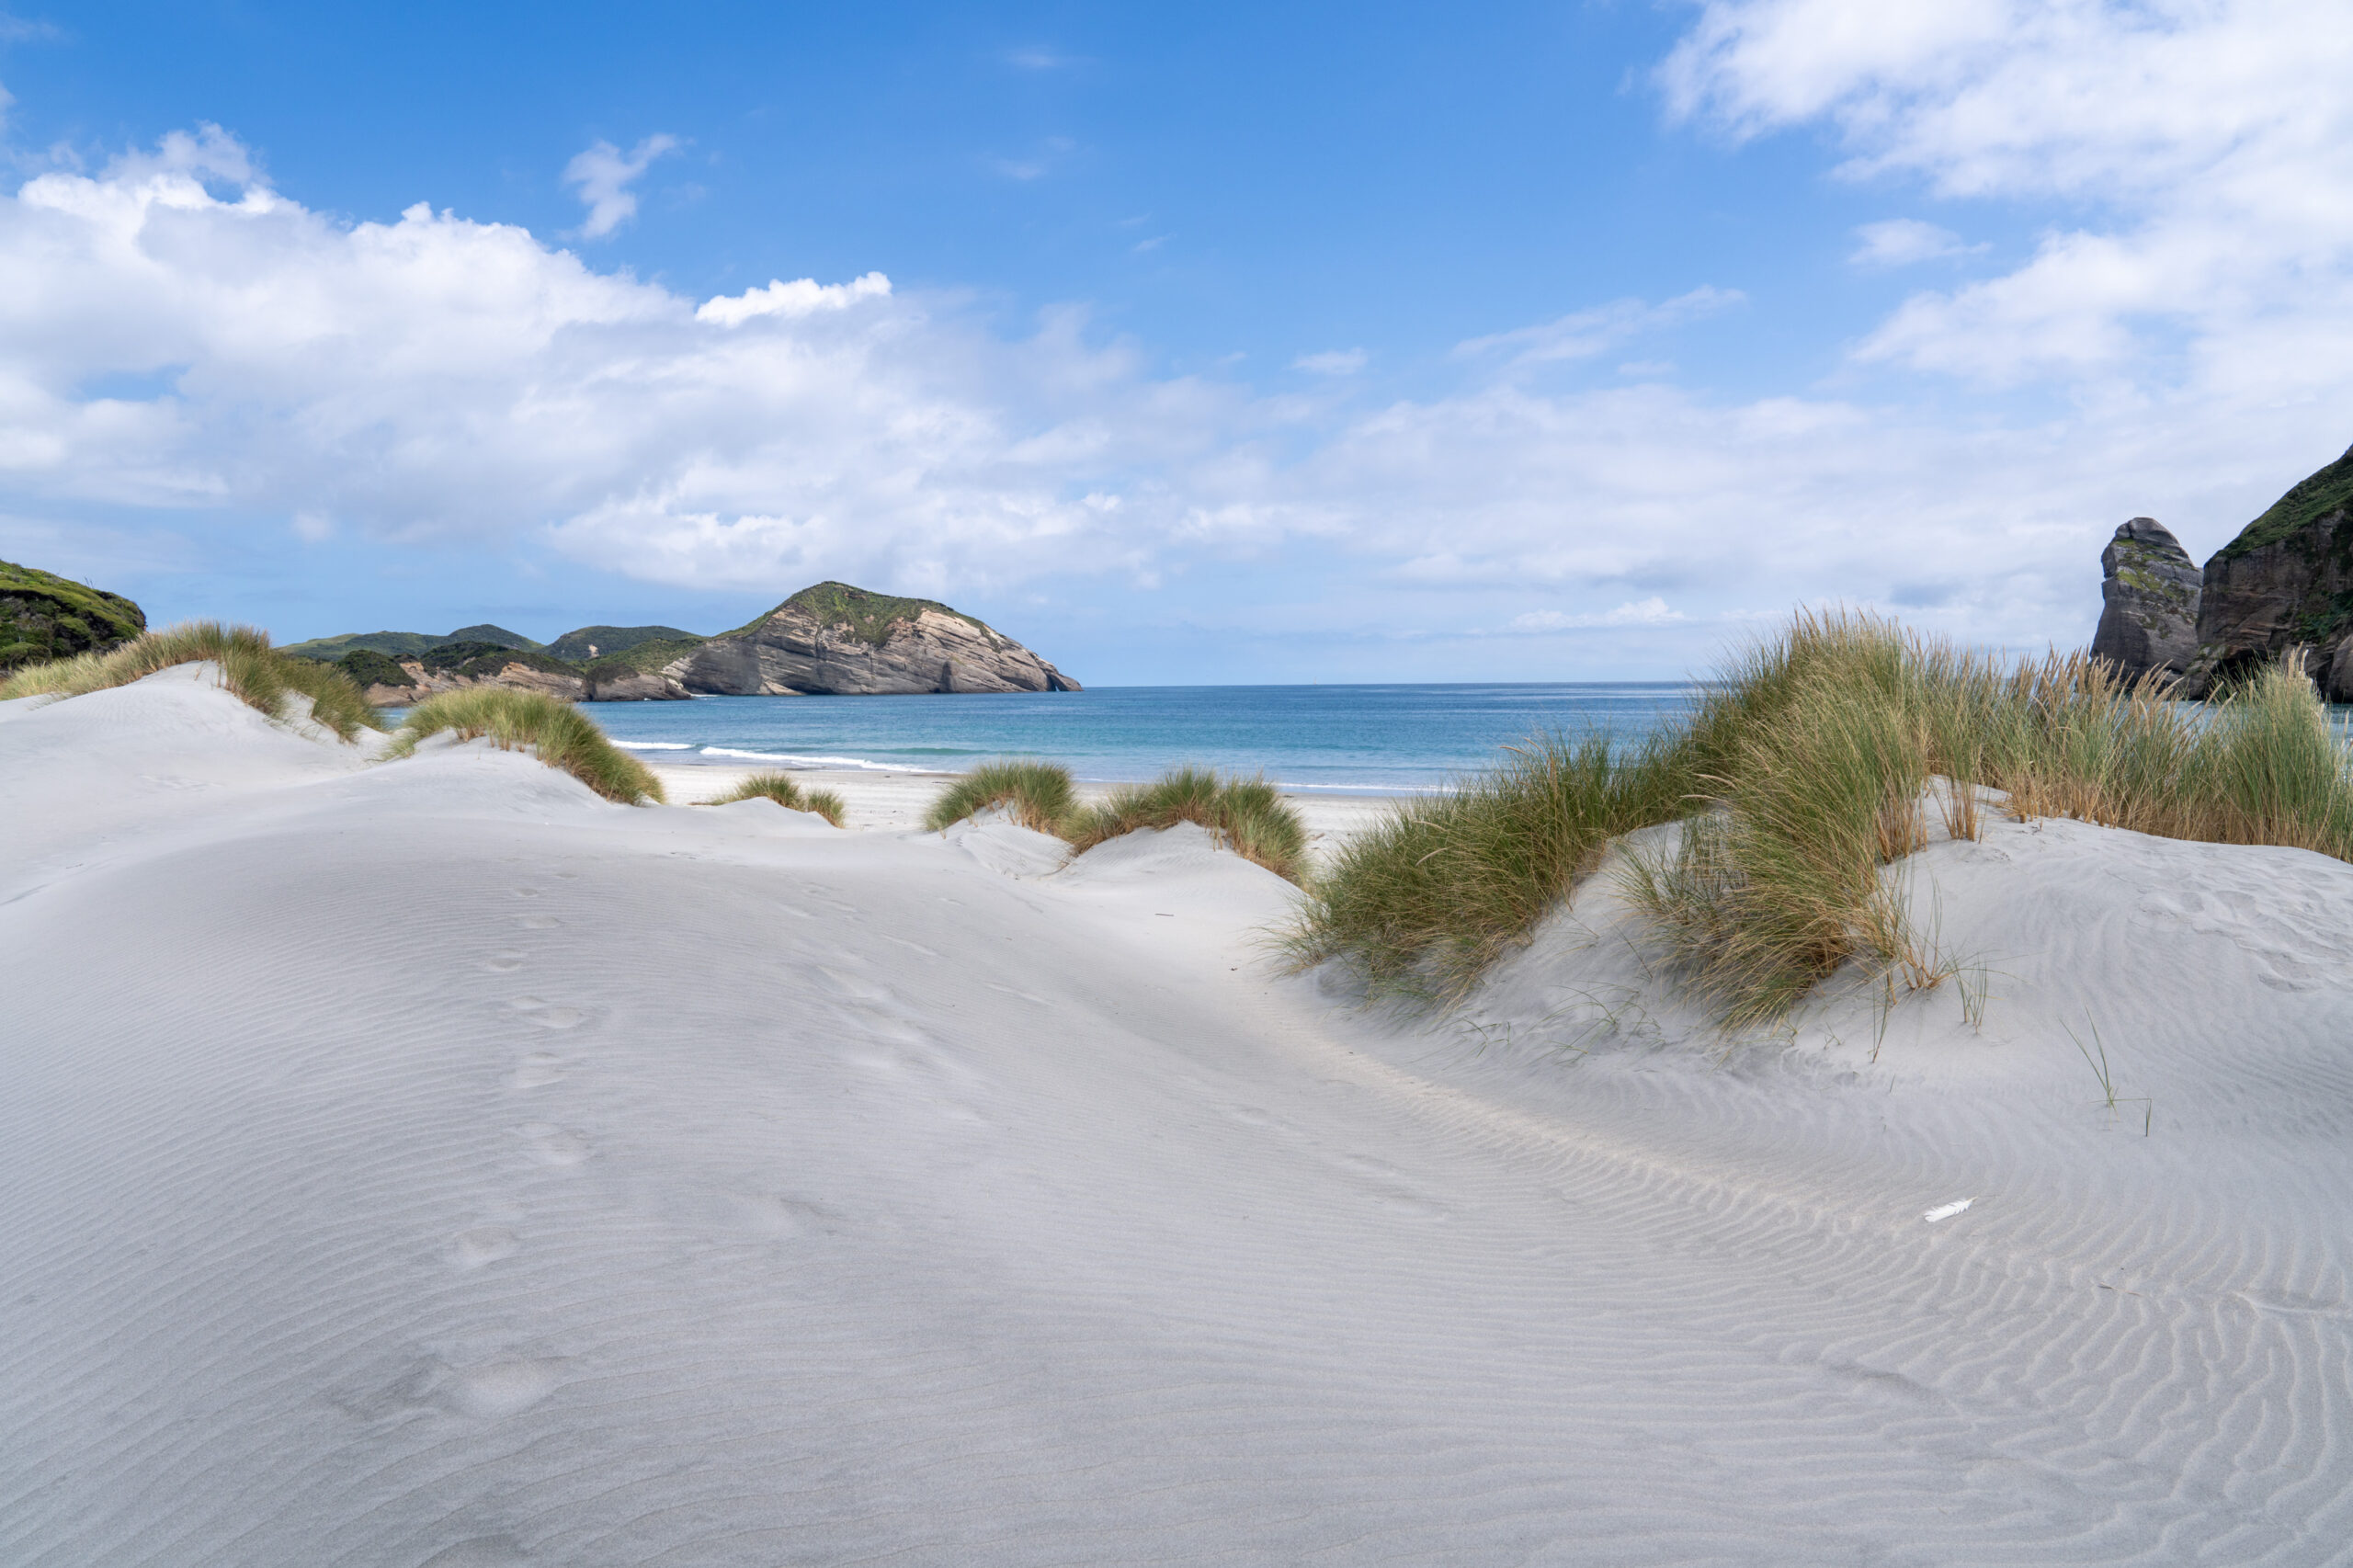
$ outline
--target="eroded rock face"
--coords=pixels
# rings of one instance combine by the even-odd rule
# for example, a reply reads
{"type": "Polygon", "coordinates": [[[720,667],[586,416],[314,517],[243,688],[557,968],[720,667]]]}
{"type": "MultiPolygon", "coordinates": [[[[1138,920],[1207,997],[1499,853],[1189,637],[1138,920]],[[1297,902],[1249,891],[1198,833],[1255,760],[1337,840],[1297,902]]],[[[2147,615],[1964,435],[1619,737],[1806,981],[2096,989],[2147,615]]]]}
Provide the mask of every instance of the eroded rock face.
{"type": "Polygon", "coordinates": [[[973,619],[932,601],[895,598],[830,582],[801,591],[745,630],[711,639],[663,671],[692,690],[733,695],[870,695],[1078,690],[1081,687],[1029,650],[973,619]]]}
{"type": "Polygon", "coordinates": [[[2205,564],[2198,610],[2198,646],[2184,684],[2184,695],[2203,696],[2234,676],[2302,650],[2308,669],[2332,701],[2353,700],[2353,449],[2292,488],[2205,564]]]}
{"type": "Polygon", "coordinates": [[[2201,573],[2169,530],[2151,517],[2135,517],[2120,526],[2101,555],[2103,609],[2091,647],[2092,653],[2116,666],[2129,679],[2137,679],[2154,670],[2185,675],[2197,651],[2201,573]]]}
{"type": "Polygon", "coordinates": [[[622,665],[595,665],[583,672],[586,691],[582,700],[598,702],[648,700],[690,700],[692,694],[679,680],[662,672],[640,670],[622,665]]]}
{"type": "Polygon", "coordinates": [[[499,668],[470,673],[450,669],[430,669],[416,660],[399,660],[402,668],[410,677],[408,684],[395,687],[388,683],[372,684],[366,689],[367,701],[375,706],[410,706],[438,693],[485,686],[540,691],[573,703],[587,699],[587,683],[577,676],[537,669],[518,662],[499,668]]]}

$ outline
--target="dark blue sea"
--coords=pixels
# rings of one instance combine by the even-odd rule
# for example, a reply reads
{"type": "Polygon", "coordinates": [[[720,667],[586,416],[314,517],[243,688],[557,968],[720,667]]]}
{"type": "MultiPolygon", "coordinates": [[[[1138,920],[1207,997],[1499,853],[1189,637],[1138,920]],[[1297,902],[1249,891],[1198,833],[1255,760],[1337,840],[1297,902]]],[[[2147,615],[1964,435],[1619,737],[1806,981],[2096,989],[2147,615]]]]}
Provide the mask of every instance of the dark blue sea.
{"type": "Polygon", "coordinates": [[[618,744],[666,762],[770,763],[785,767],[959,771],[993,756],[1024,756],[1059,761],[1082,780],[1136,781],[1187,762],[1265,777],[1290,790],[1389,794],[1429,790],[1496,762],[1501,748],[1541,733],[1639,736],[1686,713],[1695,688],[1684,683],[1411,685],[1098,687],[1077,693],[838,698],[700,698],[691,702],[607,703],[583,706],[618,744]]]}

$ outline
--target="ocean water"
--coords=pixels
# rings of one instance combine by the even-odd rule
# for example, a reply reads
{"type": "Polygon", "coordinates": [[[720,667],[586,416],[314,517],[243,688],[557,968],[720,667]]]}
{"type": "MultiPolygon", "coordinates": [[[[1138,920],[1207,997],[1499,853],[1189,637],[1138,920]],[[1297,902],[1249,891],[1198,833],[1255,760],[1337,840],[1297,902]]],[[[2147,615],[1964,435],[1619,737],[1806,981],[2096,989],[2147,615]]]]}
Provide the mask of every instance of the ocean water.
{"type": "Polygon", "coordinates": [[[1686,713],[1695,688],[1683,683],[1516,684],[1098,687],[1077,693],[835,698],[701,697],[691,702],[595,703],[582,706],[618,744],[658,761],[953,772],[989,757],[1019,754],[1062,762],[1081,780],[1136,781],[1187,762],[1264,776],[1290,789],[1384,794],[1423,791],[1493,764],[1503,747],[1541,732],[1637,737],[1686,713]]]}

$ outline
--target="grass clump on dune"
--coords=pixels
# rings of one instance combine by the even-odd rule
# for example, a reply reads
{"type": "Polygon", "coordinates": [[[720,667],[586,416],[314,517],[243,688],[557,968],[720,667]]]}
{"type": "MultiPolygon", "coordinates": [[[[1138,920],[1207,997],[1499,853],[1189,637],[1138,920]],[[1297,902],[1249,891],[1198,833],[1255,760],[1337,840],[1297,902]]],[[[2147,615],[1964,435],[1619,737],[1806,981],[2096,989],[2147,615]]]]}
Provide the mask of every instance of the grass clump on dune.
{"type": "Polygon", "coordinates": [[[1065,834],[1076,854],[1138,829],[1165,829],[1185,822],[1197,823],[1237,854],[1294,882],[1302,880],[1306,833],[1297,813],[1262,777],[1245,779],[1222,777],[1214,770],[1187,767],[1171,770],[1150,783],[1120,787],[1097,804],[1070,819],[1065,834]]]}
{"type": "Polygon", "coordinates": [[[817,814],[836,828],[844,825],[845,804],[838,793],[831,790],[805,790],[787,774],[774,770],[750,774],[731,791],[706,803],[722,806],[756,798],[769,799],[784,808],[817,814]]]}
{"type": "Polygon", "coordinates": [[[1301,963],[1337,958],[1359,969],[1378,991],[1437,1001],[1458,996],[1572,892],[1611,838],[1644,826],[1680,821],[1674,841],[1628,856],[1626,883],[1671,971],[1731,1028],[1773,1024],[1848,961],[1893,984],[1932,988],[1948,973],[1907,926],[1900,893],[1881,872],[1927,842],[1927,798],[1953,836],[1976,837],[1979,787],[2005,790],[2016,817],[2064,816],[2186,840],[2297,846],[2353,860],[2353,770],[2313,687],[2295,664],[2267,671],[2201,710],[2170,700],[2164,680],[2121,683],[2109,666],[2077,653],[2010,665],[1866,615],[1807,615],[1733,659],[1704,689],[1689,718],[1638,748],[1544,741],[1447,795],[1410,804],[1350,846],[1313,891],[1290,941],[1301,963]]]}
{"type": "Polygon", "coordinates": [[[1209,768],[1177,767],[1148,784],[1122,786],[1093,807],[1078,804],[1071,775],[1061,765],[1025,759],[1005,759],[977,767],[945,789],[925,817],[925,829],[938,832],[989,809],[1005,807],[1020,825],[1063,838],[1076,854],[1141,828],[1165,829],[1185,821],[1203,825],[1225,846],[1295,882],[1302,878],[1306,835],[1298,814],[1264,778],[1228,778],[1209,768]]]}
{"type": "Polygon", "coordinates": [[[1579,741],[1545,736],[1511,749],[1505,764],[1441,795],[1405,802],[1345,846],[1312,888],[1287,945],[1302,966],[1338,957],[1357,966],[1381,993],[1434,1002],[1458,997],[1597,866],[1609,839],[1683,812],[1693,785],[1685,746],[1667,741],[1628,750],[1599,737],[1579,741]]]}
{"type": "Polygon", "coordinates": [[[597,726],[567,702],[540,692],[479,686],[436,695],[412,708],[394,738],[389,756],[406,756],[426,737],[448,730],[460,741],[486,737],[504,749],[533,748],[541,762],[573,775],[601,796],[628,805],[665,801],[661,782],[640,762],[614,745],[597,726]]]}
{"type": "Polygon", "coordinates": [[[923,821],[926,831],[940,831],[989,809],[1004,807],[1021,826],[1062,837],[1076,806],[1072,777],[1066,767],[1041,761],[1015,758],[989,762],[973,768],[947,787],[933,803],[923,821]]]}
{"type": "Polygon", "coordinates": [[[288,700],[296,697],[309,699],[309,717],[348,742],[363,729],[383,727],[359,689],[343,671],[274,649],[267,633],[256,629],[199,620],[144,634],[118,648],[18,669],[0,685],[0,700],[40,695],[72,698],[122,686],[178,665],[207,661],[218,665],[224,688],[271,719],[286,719],[288,700]]]}

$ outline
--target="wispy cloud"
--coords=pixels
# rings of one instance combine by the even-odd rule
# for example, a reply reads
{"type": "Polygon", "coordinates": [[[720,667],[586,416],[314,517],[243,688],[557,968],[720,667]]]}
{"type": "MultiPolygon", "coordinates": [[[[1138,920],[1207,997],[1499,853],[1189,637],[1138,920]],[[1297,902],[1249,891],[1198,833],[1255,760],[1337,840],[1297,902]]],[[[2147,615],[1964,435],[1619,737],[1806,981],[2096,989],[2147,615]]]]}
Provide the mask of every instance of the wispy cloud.
{"type": "Polygon", "coordinates": [[[1655,305],[1633,298],[1565,315],[1548,323],[1466,340],[1452,351],[1459,359],[1502,354],[1517,366],[1586,358],[1599,355],[1640,335],[1726,310],[1745,301],[1741,291],[1704,286],[1655,305]]]}
{"type": "Polygon", "coordinates": [[[1556,610],[1530,612],[1515,618],[1506,629],[1513,633],[1538,634],[1571,630],[1633,626],[1661,626],[1685,621],[1688,617],[1670,608],[1663,597],[1654,596],[1639,601],[1630,601],[1600,614],[1575,614],[1556,610]]]}
{"type": "Polygon", "coordinates": [[[578,234],[588,239],[607,236],[635,216],[639,198],[627,187],[642,177],[655,160],[683,145],[678,137],[664,133],[646,137],[626,156],[611,142],[599,140],[567,163],[562,183],[574,187],[577,197],[588,210],[578,234]]]}
{"type": "Polygon", "coordinates": [[[1083,58],[1043,45],[1029,45],[1008,50],[1004,56],[1006,62],[1021,71],[1046,72],[1071,68],[1086,62],[1083,58]]]}
{"type": "Polygon", "coordinates": [[[63,29],[48,20],[21,17],[10,13],[0,12],[0,44],[57,40],[64,36],[63,29]]]}
{"type": "Polygon", "coordinates": [[[1292,361],[1292,368],[1319,375],[1339,377],[1352,375],[1363,369],[1369,360],[1369,353],[1359,347],[1344,350],[1333,350],[1302,356],[1292,361]]]}
{"type": "Polygon", "coordinates": [[[1865,267],[1895,267],[1959,255],[1981,253],[1989,248],[1984,244],[1969,245],[1949,230],[1918,220],[1898,219],[1861,225],[1855,232],[1860,244],[1848,258],[1851,264],[1865,267]]]}
{"type": "Polygon", "coordinates": [[[1075,144],[1071,139],[1058,136],[1047,138],[1040,142],[1036,152],[1028,155],[993,157],[987,161],[989,168],[1003,177],[1026,182],[1039,179],[1051,173],[1075,150],[1075,144]]]}

